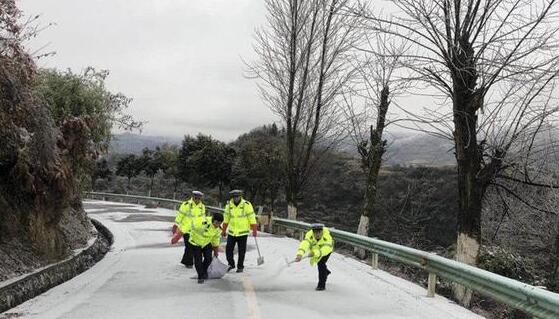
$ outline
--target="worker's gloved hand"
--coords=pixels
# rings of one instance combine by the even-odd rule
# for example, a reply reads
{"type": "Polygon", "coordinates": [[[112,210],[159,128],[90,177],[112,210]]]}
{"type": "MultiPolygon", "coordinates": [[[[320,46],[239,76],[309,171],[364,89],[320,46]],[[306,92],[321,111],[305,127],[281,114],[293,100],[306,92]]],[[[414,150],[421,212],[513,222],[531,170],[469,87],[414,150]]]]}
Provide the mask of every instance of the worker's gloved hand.
{"type": "Polygon", "coordinates": [[[251,227],[253,236],[256,237],[257,235],[257,224],[251,224],[250,227],[251,227]]]}
{"type": "Polygon", "coordinates": [[[297,255],[295,259],[296,262],[300,262],[302,260],[302,256],[301,255],[297,255]]]}
{"type": "Polygon", "coordinates": [[[175,234],[177,232],[178,228],[179,227],[175,224],[173,224],[172,229],[172,233],[175,234]]]}
{"type": "Polygon", "coordinates": [[[218,257],[219,253],[219,246],[215,247],[213,247],[214,256],[217,257],[218,257]]]}
{"type": "Polygon", "coordinates": [[[228,224],[224,223],[222,225],[222,234],[221,232],[222,237],[226,237],[228,224]]]}
{"type": "Polygon", "coordinates": [[[178,229],[174,234],[171,240],[171,244],[176,244],[183,236],[183,235],[178,229]]]}

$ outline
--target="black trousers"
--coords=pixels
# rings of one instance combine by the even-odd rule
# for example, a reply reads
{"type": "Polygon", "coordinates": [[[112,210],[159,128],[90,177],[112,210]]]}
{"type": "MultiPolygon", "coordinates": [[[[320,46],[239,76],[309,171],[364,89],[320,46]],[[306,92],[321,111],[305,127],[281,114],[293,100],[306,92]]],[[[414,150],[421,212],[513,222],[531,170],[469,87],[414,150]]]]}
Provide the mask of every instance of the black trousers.
{"type": "Polygon", "coordinates": [[[331,253],[321,258],[319,262],[317,263],[318,269],[318,283],[317,287],[319,287],[324,288],[326,283],[327,277],[330,273],[330,272],[327,267],[326,264],[331,254],[331,253]]]}
{"type": "Polygon", "coordinates": [[[212,261],[212,253],[213,249],[211,244],[209,244],[203,247],[191,245],[193,253],[194,259],[194,264],[198,275],[198,279],[207,279],[208,275],[207,272],[208,268],[212,261]]]}
{"type": "Polygon", "coordinates": [[[238,256],[237,269],[244,269],[244,262],[247,244],[248,235],[242,236],[237,236],[239,237],[228,235],[226,247],[226,256],[228,263],[231,267],[235,267],[235,264],[233,252],[236,243],[238,246],[238,256]]]}
{"type": "Polygon", "coordinates": [[[193,254],[192,249],[193,251],[193,246],[189,243],[189,239],[190,235],[188,234],[183,234],[183,238],[185,246],[185,248],[181,262],[183,264],[186,266],[193,266],[193,254]]]}

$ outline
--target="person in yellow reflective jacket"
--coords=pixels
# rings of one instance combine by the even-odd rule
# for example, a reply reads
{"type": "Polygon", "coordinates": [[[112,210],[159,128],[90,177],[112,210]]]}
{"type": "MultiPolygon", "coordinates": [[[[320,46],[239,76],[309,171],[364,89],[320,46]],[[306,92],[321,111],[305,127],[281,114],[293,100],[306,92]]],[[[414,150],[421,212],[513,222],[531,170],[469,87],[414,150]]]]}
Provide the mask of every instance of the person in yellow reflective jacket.
{"type": "Polygon", "coordinates": [[[223,216],[219,213],[214,213],[212,217],[208,217],[201,219],[193,220],[189,241],[192,246],[195,267],[198,275],[198,283],[201,284],[209,277],[207,271],[212,259],[212,249],[215,257],[217,257],[219,252],[221,225],[223,221],[223,216]]]}
{"type": "Polygon", "coordinates": [[[328,229],[321,224],[312,224],[311,229],[306,234],[298,249],[295,261],[300,262],[304,255],[308,253],[308,257],[310,257],[310,265],[318,264],[318,284],[315,290],[325,290],[326,281],[328,276],[331,273],[327,267],[326,264],[333,250],[333,240],[328,229]]]}
{"type": "Polygon", "coordinates": [[[235,245],[237,244],[238,250],[237,272],[240,273],[244,271],[244,261],[246,250],[248,234],[252,231],[253,236],[257,237],[257,225],[255,213],[251,203],[243,198],[242,197],[242,191],[238,190],[233,190],[229,193],[231,198],[224,208],[224,218],[222,236],[225,237],[227,233],[226,256],[229,266],[228,271],[235,268],[235,263],[233,253],[235,245]]]}
{"type": "Polygon", "coordinates": [[[182,203],[177,212],[173,229],[173,234],[179,230],[183,237],[185,247],[181,263],[185,265],[186,268],[192,268],[194,264],[193,259],[192,248],[189,242],[192,221],[198,219],[206,217],[206,212],[204,203],[202,201],[204,194],[198,191],[193,191],[191,199],[182,203]]]}

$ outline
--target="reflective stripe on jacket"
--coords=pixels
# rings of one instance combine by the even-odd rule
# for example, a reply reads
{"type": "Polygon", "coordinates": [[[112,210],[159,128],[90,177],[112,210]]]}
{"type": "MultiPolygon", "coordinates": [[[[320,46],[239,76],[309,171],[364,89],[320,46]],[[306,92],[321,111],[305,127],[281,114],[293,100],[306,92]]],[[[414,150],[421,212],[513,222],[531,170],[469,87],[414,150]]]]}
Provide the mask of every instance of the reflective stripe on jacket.
{"type": "Polygon", "coordinates": [[[251,203],[245,199],[241,199],[238,205],[235,205],[232,198],[227,204],[224,209],[224,223],[228,225],[228,234],[236,237],[248,235],[250,231],[250,225],[256,224],[256,216],[253,208],[251,203]]]}
{"type": "Polygon", "coordinates": [[[219,246],[220,242],[221,228],[215,227],[212,223],[212,217],[206,217],[202,219],[194,220],[192,223],[191,231],[189,241],[192,245],[203,247],[211,243],[213,248],[219,246]]]}
{"type": "Polygon", "coordinates": [[[305,235],[304,240],[300,244],[298,249],[297,254],[302,256],[311,251],[313,255],[310,259],[311,266],[319,262],[321,258],[327,255],[333,251],[333,247],[334,243],[329,231],[328,228],[323,228],[322,233],[321,239],[317,241],[312,230],[309,230],[305,235]]]}
{"type": "Polygon", "coordinates": [[[205,210],[205,205],[200,201],[197,205],[193,200],[191,197],[191,199],[182,203],[178,211],[175,219],[175,223],[183,234],[189,234],[191,230],[191,225],[194,220],[200,219],[206,217],[205,210]]]}

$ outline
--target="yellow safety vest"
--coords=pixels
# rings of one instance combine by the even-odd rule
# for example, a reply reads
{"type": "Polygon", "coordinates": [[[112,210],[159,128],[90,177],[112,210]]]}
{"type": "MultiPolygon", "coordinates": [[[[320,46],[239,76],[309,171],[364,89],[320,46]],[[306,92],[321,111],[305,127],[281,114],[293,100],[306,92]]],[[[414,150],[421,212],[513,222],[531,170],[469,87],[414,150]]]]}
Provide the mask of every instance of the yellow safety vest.
{"type": "Polygon", "coordinates": [[[313,265],[319,262],[321,258],[327,255],[333,251],[333,247],[334,243],[329,231],[327,228],[323,228],[321,238],[317,241],[314,235],[312,230],[310,230],[305,234],[305,238],[300,244],[296,255],[303,255],[310,251],[314,254],[310,259],[310,264],[313,265]]]}
{"type": "Polygon", "coordinates": [[[189,241],[193,245],[203,247],[211,243],[213,248],[219,246],[220,242],[221,228],[215,227],[212,223],[212,217],[206,217],[206,218],[193,221],[189,241]]]}
{"type": "Polygon", "coordinates": [[[244,199],[241,199],[238,205],[235,205],[232,198],[227,204],[224,209],[224,223],[228,225],[228,234],[235,237],[248,235],[250,232],[250,225],[256,224],[256,216],[253,209],[252,204],[244,199]]]}
{"type": "Polygon", "coordinates": [[[175,223],[183,234],[189,234],[191,230],[191,225],[194,220],[200,219],[206,217],[205,210],[205,206],[200,200],[199,204],[195,204],[192,198],[191,199],[182,203],[178,211],[175,219],[175,223]]]}

